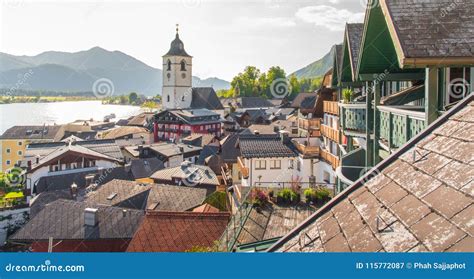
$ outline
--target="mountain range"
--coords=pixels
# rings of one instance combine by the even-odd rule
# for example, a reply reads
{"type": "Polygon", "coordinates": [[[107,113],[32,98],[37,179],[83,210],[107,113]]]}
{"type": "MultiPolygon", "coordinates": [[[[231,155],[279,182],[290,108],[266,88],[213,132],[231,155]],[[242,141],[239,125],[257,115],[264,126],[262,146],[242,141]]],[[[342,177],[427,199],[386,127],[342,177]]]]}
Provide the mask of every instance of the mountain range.
{"type": "Polygon", "coordinates": [[[335,47],[333,46],[329,52],[320,59],[298,70],[291,74],[289,75],[294,75],[298,78],[314,78],[322,76],[331,68],[333,64],[333,60],[335,53],[335,47]]]}
{"type": "MultiPolygon", "coordinates": [[[[154,96],[161,93],[162,83],[162,70],[149,66],[131,56],[119,51],[109,51],[99,47],[95,47],[89,50],[72,53],[53,51],[46,52],[33,56],[16,56],[0,52],[0,88],[16,88],[28,90],[36,90],[53,91],[66,93],[73,92],[91,92],[95,81],[102,78],[110,79],[113,83],[116,95],[126,94],[132,91],[149,96],[154,96]]],[[[230,82],[217,78],[211,78],[203,79],[193,76],[193,85],[200,87],[212,87],[216,90],[230,88],[230,82]]]]}
{"type": "MultiPolygon", "coordinates": [[[[36,91],[53,91],[66,94],[76,92],[91,92],[94,82],[103,77],[112,81],[117,95],[133,92],[149,96],[154,96],[161,93],[162,83],[162,70],[150,66],[131,56],[119,51],[109,51],[99,47],[95,47],[88,50],[73,53],[54,51],[49,51],[33,56],[17,56],[4,53],[0,53],[0,88],[12,88],[36,91]]],[[[331,68],[334,51],[333,47],[324,57],[293,73],[299,78],[312,78],[322,76],[331,68]]],[[[204,79],[193,76],[193,86],[202,87],[212,87],[216,90],[230,88],[230,82],[215,77],[204,79]]]]}

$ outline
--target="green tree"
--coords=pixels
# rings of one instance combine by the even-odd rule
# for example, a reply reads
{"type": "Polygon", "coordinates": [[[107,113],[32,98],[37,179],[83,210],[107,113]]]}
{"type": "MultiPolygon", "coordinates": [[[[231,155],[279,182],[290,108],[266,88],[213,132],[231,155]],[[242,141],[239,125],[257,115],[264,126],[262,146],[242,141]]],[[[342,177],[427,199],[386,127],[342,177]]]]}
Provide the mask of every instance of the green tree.
{"type": "Polygon", "coordinates": [[[146,101],[140,106],[143,108],[150,112],[151,112],[158,107],[156,103],[153,101],[146,101]]]}
{"type": "Polygon", "coordinates": [[[231,83],[232,89],[237,91],[238,96],[258,96],[259,91],[258,84],[258,79],[260,76],[260,70],[253,66],[247,66],[243,73],[239,73],[236,77],[234,77],[231,83]]]}
{"type": "Polygon", "coordinates": [[[128,97],[129,101],[130,104],[134,104],[138,99],[138,94],[134,92],[131,92],[128,97]]]}

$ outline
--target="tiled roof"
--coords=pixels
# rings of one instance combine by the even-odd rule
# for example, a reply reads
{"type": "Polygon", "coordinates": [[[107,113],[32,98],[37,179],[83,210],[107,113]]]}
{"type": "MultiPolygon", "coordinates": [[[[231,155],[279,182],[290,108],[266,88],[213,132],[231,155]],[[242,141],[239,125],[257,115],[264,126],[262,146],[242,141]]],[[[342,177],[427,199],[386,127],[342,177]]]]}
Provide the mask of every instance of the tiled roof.
{"type": "Polygon", "coordinates": [[[188,167],[180,166],[160,170],[154,173],[150,178],[166,183],[172,183],[177,179],[181,180],[185,180],[192,176],[192,183],[197,183],[197,185],[214,185],[218,186],[219,182],[217,177],[215,173],[207,166],[206,166],[192,164],[188,167]]]}
{"type": "Polygon", "coordinates": [[[119,146],[116,144],[115,140],[90,140],[86,141],[82,141],[73,143],[73,144],[82,146],[97,152],[108,156],[119,160],[123,160],[123,155],[121,151],[119,146]]]}
{"type": "Polygon", "coordinates": [[[266,108],[275,106],[268,100],[260,97],[242,97],[238,98],[238,100],[239,103],[241,108],[266,108]]]}
{"type": "Polygon", "coordinates": [[[133,238],[127,250],[129,252],[183,252],[198,246],[203,247],[213,247],[215,241],[217,241],[225,229],[229,219],[229,213],[209,213],[187,212],[148,212],[146,215],[142,224],[133,238]]]}
{"type": "Polygon", "coordinates": [[[179,35],[177,32],[176,35],[175,39],[171,42],[170,46],[170,50],[163,56],[173,56],[192,57],[188,54],[187,54],[184,48],[184,43],[180,40],[179,35]]]}
{"type": "Polygon", "coordinates": [[[265,157],[295,157],[297,156],[294,150],[287,144],[283,143],[279,135],[239,135],[239,143],[241,154],[244,158],[265,157]]]}
{"type": "Polygon", "coordinates": [[[228,136],[227,136],[225,140],[222,144],[221,151],[221,155],[225,163],[232,163],[237,162],[237,157],[240,156],[240,150],[237,146],[237,142],[239,137],[239,133],[233,133],[228,136]]]}
{"type": "Polygon", "coordinates": [[[43,192],[33,198],[30,202],[30,213],[29,217],[30,219],[37,215],[46,205],[60,199],[70,200],[74,199],[73,198],[69,189],[64,189],[66,190],[57,190],[53,191],[43,192]]]}
{"type": "Polygon", "coordinates": [[[14,126],[6,130],[0,137],[0,139],[27,139],[32,140],[36,139],[36,140],[40,139],[47,140],[61,140],[58,137],[60,130],[62,127],[61,125],[45,126],[41,125],[39,126],[14,126]]]}
{"type": "Polygon", "coordinates": [[[295,98],[291,104],[291,107],[294,108],[312,108],[317,97],[315,93],[299,93],[295,98]]]}
{"type": "Polygon", "coordinates": [[[45,176],[41,177],[35,187],[36,194],[48,191],[65,190],[69,190],[71,185],[74,183],[80,188],[86,187],[86,177],[93,174],[93,182],[101,185],[113,179],[131,180],[132,178],[127,170],[123,167],[117,167],[107,170],[107,175],[104,175],[102,171],[98,170],[94,170],[79,172],[64,174],[45,176]]]}
{"type": "Polygon", "coordinates": [[[125,213],[123,208],[104,206],[98,207],[97,213],[98,223],[95,227],[85,225],[84,220],[84,210],[91,206],[83,202],[79,202],[66,200],[58,200],[49,204],[22,228],[11,237],[10,240],[30,242],[41,240],[48,240],[51,236],[55,240],[73,240],[122,239],[127,240],[132,238],[142,219],[143,215],[143,211],[127,209],[125,213]]]}
{"type": "MultiPolygon", "coordinates": [[[[154,113],[152,112],[144,112],[135,116],[129,120],[126,121],[128,122],[124,125],[135,126],[142,126],[146,125],[151,121],[153,121],[154,113]]],[[[117,121],[117,125],[119,125],[118,123],[117,121]]]]}
{"type": "Polygon", "coordinates": [[[192,209],[202,204],[206,197],[207,193],[207,189],[170,185],[156,184],[152,184],[151,190],[148,197],[147,204],[147,210],[164,211],[172,211],[176,212],[185,211],[192,209]]]}
{"type": "Polygon", "coordinates": [[[105,132],[106,133],[104,137],[104,139],[115,139],[130,135],[139,134],[148,134],[149,132],[146,128],[142,127],[134,126],[122,126],[110,130],[105,132]]]}
{"type": "Polygon", "coordinates": [[[473,215],[474,210],[474,133],[474,94],[448,112],[391,156],[374,168],[304,222],[270,248],[270,251],[380,251],[395,252],[418,251],[474,251],[473,241],[474,229],[473,215]]]}
{"type": "Polygon", "coordinates": [[[435,57],[439,58],[450,57],[474,57],[474,22],[472,16],[472,12],[474,9],[474,1],[470,0],[419,0],[415,1],[411,0],[383,0],[381,4],[383,8],[386,7],[394,25],[404,53],[406,58],[430,58],[435,57]]]}
{"type": "Polygon", "coordinates": [[[142,184],[132,181],[114,179],[100,186],[95,190],[89,193],[84,201],[91,204],[98,205],[104,205],[135,209],[144,210],[146,206],[149,191],[151,186],[147,184],[142,184]]]}
{"type": "Polygon", "coordinates": [[[211,110],[220,110],[224,108],[218,97],[216,93],[212,87],[192,87],[192,95],[191,108],[194,109],[203,109],[203,108],[211,110]]]}
{"type": "Polygon", "coordinates": [[[351,60],[352,73],[356,73],[356,68],[358,64],[358,59],[360,48],[363,32],[364,28],[364,24],[362,23],[355,23],[353,24],[347,24],[347,33],[349,46],[348,46],[350,50],[351,60]]]}
{"type": "Polygon", "coordinates": [[[151,176],[153,173],[157,171],[165,168],[164,163],[159,159],[154,157],[152,158],[136,159],[131,161],[131,164],[130,169],[134,179],[146,178],[151,176]]]}

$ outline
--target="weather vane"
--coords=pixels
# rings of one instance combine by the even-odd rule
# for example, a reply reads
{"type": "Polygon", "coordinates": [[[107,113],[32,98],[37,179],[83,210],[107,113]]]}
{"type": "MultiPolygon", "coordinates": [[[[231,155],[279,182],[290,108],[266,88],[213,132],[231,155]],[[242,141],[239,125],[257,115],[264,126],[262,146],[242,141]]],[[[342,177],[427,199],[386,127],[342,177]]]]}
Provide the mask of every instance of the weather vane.
{"type": "Polygon", "coordinates": [[[176,31],[178,34],[179,28],[179,24],[176,24],[176,31]]]}

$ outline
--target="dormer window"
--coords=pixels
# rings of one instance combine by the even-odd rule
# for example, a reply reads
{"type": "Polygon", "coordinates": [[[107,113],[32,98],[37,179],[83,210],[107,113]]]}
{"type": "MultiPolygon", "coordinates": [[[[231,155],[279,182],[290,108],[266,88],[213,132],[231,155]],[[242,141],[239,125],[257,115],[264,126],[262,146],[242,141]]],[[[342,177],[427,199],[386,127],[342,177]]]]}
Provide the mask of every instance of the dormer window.
{"type": "Polygon", "coordinates": [[[171,62],[169,59],[167,62],[167,71],[171,71],[171,62]]]}
{"type": "Polygon", "coordinates": [[[186,71],[186,63],[183,59],[180,64],[181,66],[181,71],[186,71]]]}

